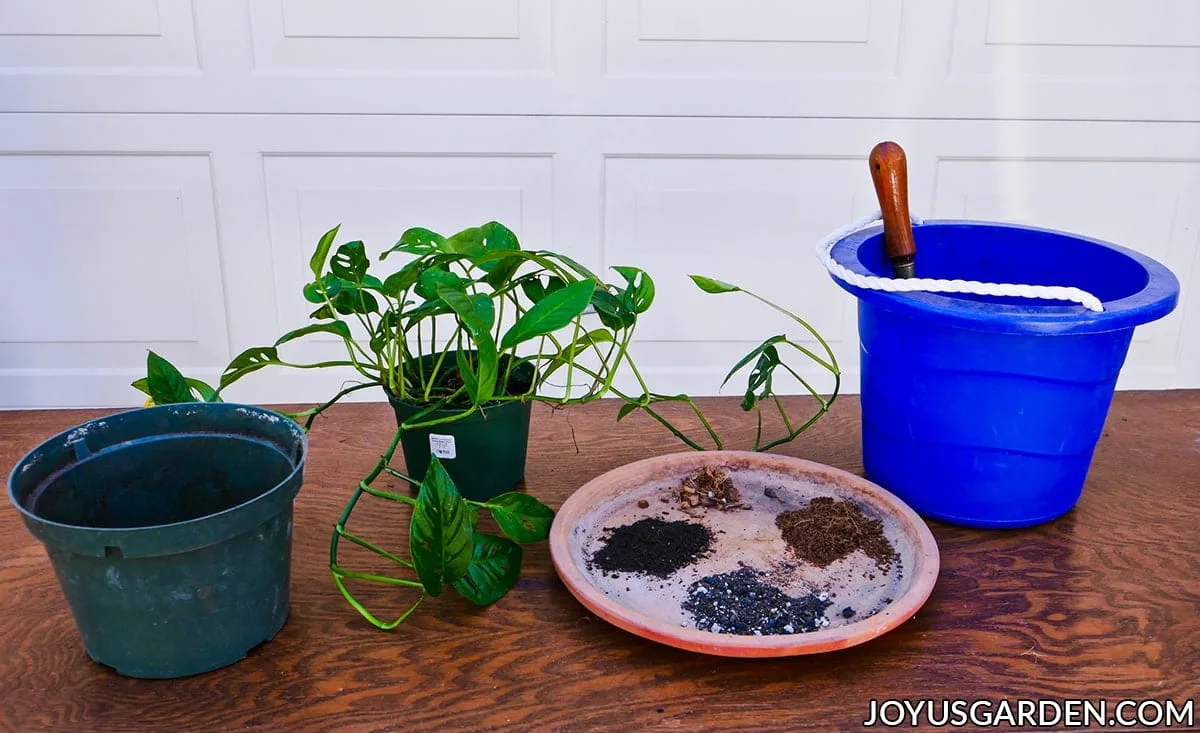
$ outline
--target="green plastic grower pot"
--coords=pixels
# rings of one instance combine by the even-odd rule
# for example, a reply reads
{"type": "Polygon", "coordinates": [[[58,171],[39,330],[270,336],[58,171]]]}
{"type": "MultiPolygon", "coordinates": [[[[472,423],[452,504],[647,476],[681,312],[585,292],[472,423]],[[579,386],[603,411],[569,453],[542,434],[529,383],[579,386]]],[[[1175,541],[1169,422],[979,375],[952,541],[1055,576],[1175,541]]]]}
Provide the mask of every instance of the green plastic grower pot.
{"type": "Polygon", "coordinates": [[[293,501],[300,488],[308,443],[304,430],[292,420],[263,408],[225,403],[187,403],[126,411],[90,421],[46,440],[15,465],[9,480],[8,497],[20,512],[27,529],[44,545],[88,656],[128,677],[177,678],[210,671],[236,662],[280,631],[288,615],[293,501]]]}
{"type": "MultiPolygon", "coordinates": [[[[482,407],[472,414],[429,427],[407,430],[400,436],[407,474],[419,482],[424,476],[433,455],[437,455],[461,494],[470,500],[483,501],[516,489],[524,479],[532,403],[527,400],[513,400],[482,407]]],[[[398,426],[428,407],[398,399],[389,392],[388,399],[394,410],[398,426]]],[[[534,367],[528,362],[522,362],[514,368],[514,373],[527,387],[534,367]]],[[[463,410],[444,409],[422,416],[420,422],[462,415],[463,410]]],[[[434,355],[421,356],[426,369],[433,363],[434,355]]],[[[452,351],[444,363],[454,364],[455,355],[452,351]]]]}

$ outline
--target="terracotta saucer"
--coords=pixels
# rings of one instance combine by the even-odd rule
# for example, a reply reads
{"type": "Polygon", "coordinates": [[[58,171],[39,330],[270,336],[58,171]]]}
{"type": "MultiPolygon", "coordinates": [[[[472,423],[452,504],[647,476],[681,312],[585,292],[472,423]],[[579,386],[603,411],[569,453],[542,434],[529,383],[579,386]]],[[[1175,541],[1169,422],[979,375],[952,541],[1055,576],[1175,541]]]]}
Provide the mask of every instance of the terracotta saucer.
{"type": "Polygon", "coordinates": [[[647,639],[691,651],[731,657],[780,657],[827,652],[864,643],[893,629],[910,619],[927,600],[936,582],[940,561],[936,541],[922,519],[891,493],[858,476],[820,464],[780,455],[738,451],[683,452],[634,462],[597,477],[579,488],[557,512],[548,542],[557,573],[574,596],[597,616],[620,628],[647,639]],[[756,635],[698,629],[696,617],[683,609],[684,600],[702,591],[696,583],[703,577],[733,572],[746,565],[763,573],[762,578],[792,599],[817,597],[830,603],[814,630],[756,635]],[[896,554],[889,566],[856,550],[821,567],[800,558],[786,542],[775,520],[781,512],[805,509],[816,496],[852,501],[868,520],[877,520],[896,554]],[[614,529],[645,518],[700,523],[709,528],[713,539],[708,554],[662,577],[641,573],[593,568],[593,559],[614,529]],[[739,491],[742,508],[729,510],[681,505],[677,488],[696,468],[720,467],[739,491]]]}

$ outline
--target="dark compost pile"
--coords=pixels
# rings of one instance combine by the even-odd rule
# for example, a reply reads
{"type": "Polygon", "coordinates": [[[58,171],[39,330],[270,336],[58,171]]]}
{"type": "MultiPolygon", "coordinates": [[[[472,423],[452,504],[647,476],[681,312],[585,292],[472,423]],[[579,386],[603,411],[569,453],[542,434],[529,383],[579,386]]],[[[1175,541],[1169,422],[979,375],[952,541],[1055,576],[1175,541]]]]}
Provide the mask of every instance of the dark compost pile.
{"type": "Polygon", "coordinates": [[[684,521],[667,521],[657,518],[646,518],[618,528],[606,528],[610,533],[603,546],[590,560],[594,567],[607,572],[632,572],[664,578],[709,552],[712,541],[712,533],[705,525],[684,521]]]}

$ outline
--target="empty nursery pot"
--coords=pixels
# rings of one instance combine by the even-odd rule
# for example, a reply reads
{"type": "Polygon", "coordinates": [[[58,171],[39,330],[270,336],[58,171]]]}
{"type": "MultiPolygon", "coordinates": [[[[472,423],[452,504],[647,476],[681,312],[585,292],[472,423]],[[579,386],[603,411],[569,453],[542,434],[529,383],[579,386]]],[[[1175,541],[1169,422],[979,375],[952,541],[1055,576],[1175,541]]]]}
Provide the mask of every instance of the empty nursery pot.
{"type": "Polygon", "coordinates": [[[190,403],[131,410],[91,421],[52,437],[27,454],[15,467],[9,479],[9,499],[20,512],[28,529],[45,547],[89,657],[131,678],[175,678],[202,673],[234,663],[280,631],[288,615],[293,502],[300,488],[307,451],[307,433],[292,420],[263,408],[225,403],[190,403]]]}
{"type": "MultiPolygon", "coordinates": [[[[955,524],[980,527],[1022,527],[1049,521],[1069,512],[1080,497],[1135,327],[1164,317],[1174,309],[1179,295],[1179,281],[1163,265],[1133,250],[1091,238],[1024,226],[970,221],[928,221],[915,228],[917,273],[921,278],[1078,287],[1098,297],[1102,312],[1057,300],[928,292],[884,292],[834,280],[858,299],[863,461],[868,478],[893,492],[921,514],[955,524]]],[[[832,260],[860,276],[891,277],[878,225],[846,236],[832,246],[832,260]]]]}

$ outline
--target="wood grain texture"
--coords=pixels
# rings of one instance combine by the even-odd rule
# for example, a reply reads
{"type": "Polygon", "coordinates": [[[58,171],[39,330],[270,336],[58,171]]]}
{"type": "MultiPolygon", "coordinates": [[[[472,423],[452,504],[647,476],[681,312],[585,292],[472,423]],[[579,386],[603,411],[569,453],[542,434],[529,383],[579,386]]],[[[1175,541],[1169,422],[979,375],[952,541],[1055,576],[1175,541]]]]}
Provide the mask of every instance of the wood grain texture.
{"type": "MultiPolygon", "coordinates": [[[[942,553],[941,577],[928,603],[911,622],[866,645],[828,655],[778,660],[735,660],[695,655],[642,640],[599,621],[575,601],[557,579],[544,546],[529,548],[519,586],[492,608],[479,610],[452,596],[430,601],[394,633],[375,631],[344,603],[327,574],[327,548],[330,528],[355,481],[376,461],[394,426],[387,404],[339,405],[314,428],[305,486],[297,500],[291,617],[277,638],[232,667],[190,679],[148,682],[123,678],[87,660],[42,548],[32,539],[6,501],[0,517],[0,731],[97,731],[726,730],[857,729],[867,717],[870,699],[1063,697],[1189,700],[1200,692],[1200,392],[1118,393],[1083,496],[1075,511],[1051,524],[1027,530],[981,532],[930,522],[942,553]]],[[[614,430],[615,405],[603,403],[567,412],[535,411],[527,488],[555,507],[589,478],[637,458],[679,450],[681,445],[649,420],[633,415],[614,430]]],[[[843,396],[827,418],[781,452],[861,473],[857,401],[843,396]]],[[[22,454],[49,435],[102,413],[95,411],[0,413],[0,467],[5,475],[22,454]]],[[[408,514],[392,505],[376,505],[357,530],[384,543],[401,543],[408,514]]],[[[703,402],[736,439],[727,448],[747,446],[753,426],[731,399],[703,402]]],[[[383,594],[373,598],[400,607],[401,597],[383,594]]]]}
{"type": "Polygon", "coordinates": [[[908,192],[907,158],[904,150],[895,142],[885,141],[874,146],[869,156],[869,167],[876,192],[884,227],[884,245],[886,257],[892,261],[897,277],[912,277],[911,267],[916,251],[915,241],[911,226],[908,192]]]}

